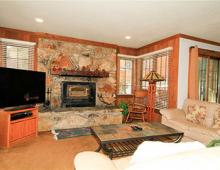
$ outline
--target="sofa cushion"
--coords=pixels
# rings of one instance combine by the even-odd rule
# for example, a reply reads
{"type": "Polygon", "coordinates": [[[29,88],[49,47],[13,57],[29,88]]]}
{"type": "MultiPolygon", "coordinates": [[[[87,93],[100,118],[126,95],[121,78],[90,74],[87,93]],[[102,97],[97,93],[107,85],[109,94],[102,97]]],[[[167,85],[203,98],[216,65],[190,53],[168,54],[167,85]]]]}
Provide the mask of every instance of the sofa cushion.
{"type": "Polygon", "coordinates": [[[189,103],[188,108],[188,109],[186,113],[186,119],[191,122],[197,124],[205,125],[205,119],[207,115],[207,108],[206,106],[202,106],[197,104],[190,105],[189,103]]]}
{"type": "Polygon", "coordinates": [[[188,110],[188,106],[190,105],[194,105],[205,106],[207,110],[207,113],[205,119],[203,123],[204,123],[203,125],[207,127],[211,127],[213,126],[214,116],[215,113],[218,108],[220,108],[220,104],[207,102],[197,100],[187,99],[184,101],[183,110],[186,114],[188,110]]]}
{"type": "Polygon", "coordinates": [[[167,118],[168,120],[171,119],[180,120],[185,119],[185,114],[183,110],[181,109],[161,109],[160,112],[162,115],[163,116],[167,118]]]}
{"type": "Polygon", "coordinates": [[[190,129],[190,131],[195,133],[198,134],[202,134],[213,138],[217,138],[219,137],[218,130],[219,129],[209,128],[199,125],[195,125],[191,127],[190,127],[189,131],[190,129]]]}
{"type": "Polygon", "coordinates": [[[188,121],[185,119],[181,120],[169,120],[166,124],[166,125],[178,130],[181,131],[185,132],[187,129],[188,131],[190,127],[195,125],[193,123],[188,121]]]}
{"type": "Polygon", "coordinates": [[[216,110],[214,117],[214,123],[212,127],[215,128],[216,128],[220,129],[220,108],[216,110]]]}
{"type": "Polygon", "coordinates": [[[112,161],[105,155],[100,153],[88,151],[84,151],[86,152],[82,152],[76,155],[74,161],[75,169],[78,170],[118,170],[112,161]]]}
{"type": "Polygon", "coordinates": [[[220,137],[220,135],[218,129],[210,128],[205,127],[201,125],[196,125],[195,123],[193,127],[192,125],[188,130],[184,131],[184,135],[188,136],[193,139],[201,142],[205,144],[209,143],[212,139],[215,139],[220,137]]]}

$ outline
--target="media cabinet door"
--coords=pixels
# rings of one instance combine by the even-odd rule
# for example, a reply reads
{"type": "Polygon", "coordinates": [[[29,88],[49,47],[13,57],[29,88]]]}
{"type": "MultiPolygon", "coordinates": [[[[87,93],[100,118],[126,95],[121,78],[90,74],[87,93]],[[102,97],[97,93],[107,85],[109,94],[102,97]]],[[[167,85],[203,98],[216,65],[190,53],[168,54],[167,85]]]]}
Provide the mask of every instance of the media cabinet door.
{"type": "Polygon", "coordinates": [[[29,119],[24,121],[15,122],[14,124],[12,121],[10,128],[10,142],[11,142],[21,139],[25,137],[36,133],[36,118],[31,118],[33,119],[29,119]]]}

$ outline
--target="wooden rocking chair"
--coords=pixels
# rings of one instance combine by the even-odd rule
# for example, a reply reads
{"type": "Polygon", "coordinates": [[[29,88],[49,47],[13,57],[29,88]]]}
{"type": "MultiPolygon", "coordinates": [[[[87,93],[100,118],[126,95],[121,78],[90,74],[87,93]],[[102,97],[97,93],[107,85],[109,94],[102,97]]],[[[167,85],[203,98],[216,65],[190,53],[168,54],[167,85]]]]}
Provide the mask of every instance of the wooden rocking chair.
{"type": "Polygon", "coordinates": [[[147,94],[148,94],[147,90],[136,90],[134,94],[133,103],[129,105],[129,112],[126,119],[126,122],[128,122],[130,118],[133,122],[133,120],[143,120],[141,121],[145,122],[145,116],[147,113],[147,94]]]}

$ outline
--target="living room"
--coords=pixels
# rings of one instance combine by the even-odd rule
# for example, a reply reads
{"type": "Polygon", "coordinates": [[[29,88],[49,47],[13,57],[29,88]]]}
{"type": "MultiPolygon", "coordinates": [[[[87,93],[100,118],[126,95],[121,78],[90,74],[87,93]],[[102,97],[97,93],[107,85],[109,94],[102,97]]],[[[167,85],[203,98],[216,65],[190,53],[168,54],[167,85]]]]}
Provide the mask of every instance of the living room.
{"type": "MultiPolygon", "coordinates": [[[[218,147],[205,148],[208,146],[218,146],[220,135],[220,116],[219,112],[220,92],[219,70],[220,46],[219,31],[220,23],[218,19],[220,3],[216,1],[102,1],[0,1],[0,135],[0,170],[41,169],[74,169],[78,170],[91,169],[145,169],[147,164],[152,169],[174,169],[179,160],[193,169],[207,169],[206,165],[214,164],[220,153],[218,147]],[[198,160],[204,163],[197,167],[189,163],[195,160],[199,154],[198,160]],[[159,167],[154,160],[162,156],[161,161],[165,166],[159,167]],[[138,155],[145,158],[134,163],[138,155]],[[146,155],[148,150],[155,153],[146,155]],[[193,152],[196,148],[200,151],[193,152]],[[207,161],[201,161],[206,157],[207,161]],[[176,163],[169,165],[171,161],[176,163]]],[[[220,169],[217,165],[211,169],[220,169]]]]}

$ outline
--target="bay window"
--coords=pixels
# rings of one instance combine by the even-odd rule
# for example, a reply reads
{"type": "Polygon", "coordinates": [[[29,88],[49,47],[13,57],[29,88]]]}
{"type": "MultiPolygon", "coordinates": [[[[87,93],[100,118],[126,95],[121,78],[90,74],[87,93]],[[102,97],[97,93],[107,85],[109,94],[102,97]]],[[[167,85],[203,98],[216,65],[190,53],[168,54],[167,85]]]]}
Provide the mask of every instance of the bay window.
{"type": "MultiPolygon", "coordinates": [[[[168,50],[167,52],[165,52],[153,55],[145,58],[142,62],[142,78],[151,71],[155,71],[161,75],[165,80],[160,82],[157,82],[156,85],[156,97],[155,108],[160,109],[169,107],[168,106],[168,81],[169,77],[168,73],[169,65],[169,56],[170,54],[168,50]]],[[[142,89],[148,89],[148,82],[144,81],[142,81],[142,89]]]]}

